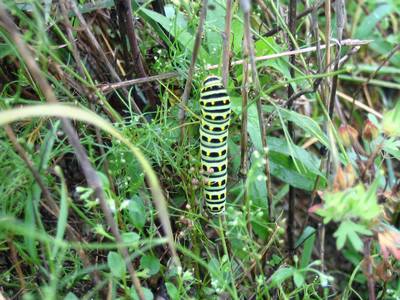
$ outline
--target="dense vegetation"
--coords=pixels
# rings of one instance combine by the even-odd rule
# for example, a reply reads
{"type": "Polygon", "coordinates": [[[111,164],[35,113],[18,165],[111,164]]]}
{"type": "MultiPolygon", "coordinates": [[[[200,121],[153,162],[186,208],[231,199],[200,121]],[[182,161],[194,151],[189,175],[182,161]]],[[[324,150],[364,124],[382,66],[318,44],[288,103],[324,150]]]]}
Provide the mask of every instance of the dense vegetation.
{"type": "Polygon", "coordinates": [[[289,0],[232,1],[228,0],[176,1],[97,0],[19,1],[3,0],[0,4],[0,250],[0,299],[379,299],[400,299],[400,200],[400,56],[399,1],[289,0]],[[232,111],[228,143],[228,199],[225,214],[213,217],[204,207],[202,174],[199,154],[200,92],[203,79],[210,74],[221,75],[231,99],[232,111]]]}

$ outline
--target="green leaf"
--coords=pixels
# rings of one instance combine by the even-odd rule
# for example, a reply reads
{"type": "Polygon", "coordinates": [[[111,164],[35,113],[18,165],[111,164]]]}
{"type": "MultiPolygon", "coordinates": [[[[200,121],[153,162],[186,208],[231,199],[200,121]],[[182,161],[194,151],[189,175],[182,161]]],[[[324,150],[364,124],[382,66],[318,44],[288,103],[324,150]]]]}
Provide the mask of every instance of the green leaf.
{"type": "Polygon", "coordinates": [[[243,23],[241,20],[235,18],[232,20],[231,31],[235,33],[232,39],[233,49],[232,49],[235,54],[237,55],[241,55],[243,49],[242,45],[244,32],[243,29],[244,28],[243,23]]]}
{"type": "Polygon", "coordinates": [[[351,221],[343,221],[337,230],[334,235],[337,239],[336,243],[339,250],[343,248],[346,240],[349,240],[353,247],[358,251],[362,251],[363,244],[359,236],[359,235],[372,235],[372,232],[362,225],[355,223],[351,221]]]}
{"type": "MultiPolygon", "coordinates": [[[[276,151],[270,151],[270,170],[272,175],[289,184],[297,188],[311,191],[313,189],[316,177],[316,174],[320,174],[318,167],[313,165],[317,163],[318,159],[312,156],[305,150],[295,145],[291,144],[292,152],[286,145],[286,150],[279,149],[284,143],[276,139],[272,139],[272,148],[276,151]],[[312,171],[307,168],[303,168],[300,173],[294,161],[288,156],[298,157],[298,160],[302,161],[302,157],[305,153],[307,157],[305,162],[312,171]]],[[[255,103],[248,107],[248,132],[251,140],[255,147],[259,152],[263,151],[262,146],[260,130],[256,105],[255,103]]],[[[312,129],[322,140],[324,136],[317,123],[310,118],[306,119],[297,114],[296,117],[308,125],[308,127],[303,125],[303,127],[312,129]]],[[[239,115],[241,114],[241,97],[232,97],[232,110],[239,115]]],[[[292,116],[290,111],[283,111],[284,115],[292,116]]]]}
{"type": "MultiPolygon", "coordinates": [[[[285,51],[281,46],[276,43],[273,37],[266,38],[262,38],[258,40],[255,44],[255,50],[257,56],[263,56],[278,53],[285,51]]],[[[285,79],[291,79],[289,68],[288,59],[286,58],[279,58],[277,59],[271,59],[258,62],[256,66],[264,67],[268,67],[272,68],[276,70],[281,74],[282,74],[285,79]]],[[[296,89],[294,82],[293,85],[294,89],[296,89]]]]}
{"type": "MultiPolygon", "coordinates": [[[[151,290],[147,288],[143,287],[142,288],[142,289],[144,296],[146,300],[153,300],[154,298],[154,296],[151,290]]],[[[130,296],[135,300],[140,300],[138,295],[137,295],[136,291],[134,287],[132,287],[131,290],[130,296]]]]}
{"type": "Polygon", "coordinates": [[[222,46],[222,33],[224,32],[225,20],[225,3],[220,0],[209,0],[208,3],[208,8],[204,30],[205,33],[208,50],[209,55],[207,59],[207,64],[218,64],[220,61],[222,46]]]}
{"type": "Polygon", "coordinates": [[[64,297],[64,300],[77,300],[79,299],[74,293],[70,292],[64,297]]]}
{"type": "MultiPolygon", "coordinates": [[[[157,35],[170,47],[172,46],[171,40],[169,38],[162,29],[160,25],[157,21],[153,19],[147,14],[147,10],[142,8],[138,3],[138,1],[132,1],[132,6],[134,10],[139,16],[145,20],[145,23],[150,25],[154,30],[157,35]]],[[[165,11],[167,14],[168,8],[167,10],[168,6],[166,4],[165,7],[165,11]]],[[[114,2],[116,1],[111,1],[114,2]]]]}
{"type": "MultiPolygon", "coordinates": [[[[176,16],[172,19],[168,19],[167,17],[156,12],[145,8],[140,9],[144,13],[150,18],[154,21],[158,23],[173,36],[177,39],[181,45],[191,53],[192,49],[193,49],[194,43],[195,38],[193,34],[188,32],[188,27],[181,22],[176,22],[178,16],[183,13],[176,11],[176,16]]],[[[199,52],[199,56],[202,58],[207,58],[208,54],[203,47],[200,47],[199,52]]]]}
{"type": "Polygon", "coordinates": [[[159,272],[160,268],[160,263],[158,258],[154,256],[150,255],[146,255],[142,257],[140,262],[141,268],[146,269],[148,270],[148,274],[151,276],[156,274],[159,272]]]}
{"type": "Polygon", "coordinates": [[[6,56],[11,55],[15,53],[13,48],[7,44],[0,44],[0,59],[4,58],[6,56]]]}
{"type": "Polygon", "coordinates": [[[380,21],[386,16],[391,13],[392,9],[392,6],[386,3],[382,2],[382,4],[378,5],[378,7],[367,16],[363,19],[357,30],[355,34],[355,37],[359,39],[367,39],[371,37],[371,35],[376,28],[376,24],[380,21]]]}
{"type": "Polygon", "coordinates": [[[393,137],[400,137],[400,101],[396,104],[395,108],[389,111],[384,114],[382,124],[383,130],[388,136],[393,137]]]}
{"type": "Polygon", "coordinates": [[[309,171],[320,176],[324,177],[324,175],[320,172],[319,168],[320,164],[320,160],[313,154],[287,140],[282,138],[268,137],[268,146],[270,151],[278,152],[285,155],[290,156],[298,160],[298,165],[303,169],[299,170],[305,172],[309,171]]]}
{"type": "Polygon", "coordinates": [[[295,126],[302,130],[303,130],[311,136],[314,137],[319,140],[319,142],[328,147],[329,147],[329,144],[328,139],[324,132],[322,130],[319,125],[316,121],[309,117],[290,110],[279,108],[279,111],[285,119],[289,120],[295,124],[295,126]]]}
{"type": "Polygon", "coordinates": [[[307,226],[304,230],[303,232],[296,242],[295,246],[296,248],[303,243],[304,243],[303,252],[301,258],[300,264],[300,268],[305,268],[310,262],[310,261],[315,240],[315,228],[311,227],[312,226],[307,226]]]}
{"type": "Polygon", "coordinates": [[[146,221],[146,211],[144,203],[142,199],[138,196],[134,196],[132,200],[129,202],[128,207],[129,216],[130,220],[135,227],[141,230],[144,226],[146,221]]]}
{"type": "Polygon", "coordinates": [[[298,173],[292,159],[291,158],[280,153],[274,152],[270,152],[269,159],[270,157],[270,166],[271,174],[276,177],[285,182],[297,188],[310,191],[313,190],[314,182],[315,184],[316,175],[309,172],[302,174],[298,173]]]}
{"type": "Polygon", "coordinates": [[[123,258],[122,257],[119,253],[111,251],[108,255],[107,258],[107,264],[113,276],[117,278],[121,278],[125,276],[126,270],[126,265],[123,258]]]}
{"type": "Polygon", "coordinates": [[[383,149],[386,152],[390,154],[398,160],[400,160],[400,140],[396,140],[395,138],[388,138],[390,139],[385,139],[383,149]]]}
{"type": "Polygon", "coordinates": [[[178,300],[180,299],[179,295],[179,291],[175,286],[175,285],[169,282],[166,282],[165,285],[167,289],[168,294],[171,299],[172,300],[178,300]]]}
{"type": "Polygon", "coordinates": [[[291,267],[283,267],[279,269],[272,275],[271,279],[271,283],[273,287],[274,286],[280,285],[287,279],[293,275],[294,271],[295,270],[291,267]]]}
{"type": "Polygon", "coordinates": [[[302,274],[302,273],[297,270],[294,270],[293,277],[294,282],[297,288],[301,288],[304,284],[305,280],[303,275],[302,274]]]}
{"type": "Polygon", "coordinates": [[[140,235],[134,232],[124,232],[126,233],[122,233],[121,236],[124,243],[128,243],[135,244],[140,240],[140,235]]]}

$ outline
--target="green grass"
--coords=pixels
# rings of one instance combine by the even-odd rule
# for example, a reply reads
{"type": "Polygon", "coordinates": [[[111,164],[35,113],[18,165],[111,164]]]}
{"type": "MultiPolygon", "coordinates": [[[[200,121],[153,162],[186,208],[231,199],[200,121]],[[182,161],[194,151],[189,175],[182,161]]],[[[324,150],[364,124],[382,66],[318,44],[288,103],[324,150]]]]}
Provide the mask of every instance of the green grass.
{"type": "MultiPolygon", "coordinates": [[[[47,299],[139,299],[120,251],[121,246],[127,248],[146,299],[246,299],[366,299],[370,296],[363,260],[367,256],[363,249],[371,238],[372,273],[378,299],[398,299],[400,295],[398,261],[392,256],[384,257],[382,237],[391,232],[398,238],[399,164],[400,154],[398,130],[389,136],[388,125],[400,126],[396,117],[400,78],[398,53],[392,56],[378,72],[374,73],[400,39],[397,22],[399,10],[394,1],[382,4],[366,0],[361,6],[348,2],[345,38],[374,39],[371,43],[352,55],[338,70],[319,70],[315,51],[298,55],[294,67],[286,57],[257,62],[257,69],[261,87],[259,91],[267,124],[268,152],[262,146],[254,87],[250,85],[248,113],[248,146],[249,166],[246,179],[240,175],[242,101],[241,92],[243,70],[241,65],[231,67],[228,88],[233,110],[229,141],[228,201],[225,215],[219,218],[208,215],[203,206],[199,153],[199,132],[200,110],[198,100],[203,78],[210,73],[221,75],[221,67],[207,72],[207,66],[222,63],[222,34],[224,30],[225,0],[211,0],[209,4],[204,35],[199,53],[185,120],[186,137],[180,145],[179,104],[192,54],[200,6],[198,1],[166,1],[166,17],[156,13],[149,2],[132,1],[139,47],[150,76],[178,70],[179,77],[155,82],[160,105],[154,109],[140,102],[144,95],[144,85],[102,93],[96,86],[113,81],[99,55],[91,47],[79,22],[71,12],[69,18],[84,74],[80,74],[66,30],[56,3],[32,1],[26,3],[6,1],[2,4],[11,15],[61,105],[49,105],[12,39],[0,22],[0,126],[10,125],[60,211],[58,218],[44,206],[48,204],[39,185],[4,130],[0,128],[0,298],[47,299]],[[320,91],[307,93],[289,110],[285,105],[288,83],[296,92],[312,89],[315,81],[322,78],[325,86],[336,74],[339,79],[338,90],[360,100],[378,112],[386,115],[383,122],[355,106],[351,124],[359,134],[358,141],[364,152],[347,145],[340,127],[353,109],[348,103],[340,102],[340,110],[328,117],[325,94],[320,91]],[[100,177],[106,199],[123,239],[123,244],[117,244],[92,189],[88,184],[59,121],[62,116],[71,118],[91,162],[100,177]],[[292,258],[287,252],[287,199],[290,184],[296,188],[295,230],[296,250],[292,258]],[[268,156],[271,172],[273,216],[268,215],[265,162],[268,156]],[[365,118],[377,126],[377,137],[370,141],[362,135],[365,118]],[[363,168],[377,147],[383,148],[370,163],[371,168],[363,178],[363,168]],[[147,123],[134,112],[131,101],[141,104],[147,123]],[[331,166],[327,169],[325,163],[328,155],[320,151],[324,146],[332,153],[331,166]],[[326,206],[312,213],[307,210],[320,202],[326,206]],[[371,74],[376,75],[369,80],[367,95],[361,86],[371,74]],[[293,121],[296,137],[292,139],[288,123],[293,121]],[[80,240],[70,237],[70,228],[78,233],[80,240]],[[325,255],[320,256],[322,231],[325,255]],[[172,259],[175,248],[181,265],[172,259]],[[340,165],[344,170],[343,178],[337,176],[340,165]],[[317,192],[322,199],[310,203],[317,192]],[[353,166],[354,174],[344,168],[349,164],[353,166]],[[290,68],[295,68],[295,79],[290,76],[290,68]]],[[[131,50],[126,36],[121,37],[113,1],[96,1],[92,9],[87,1],[79,1],[82,13],[114,68],[123,79],[135,78],[131,50]]],[[[253,5],[251,23],[256,57],[287,51],[287,38],[293,38],[300,49],[313,46],[316,40],[309,30],[310,21],[306,16],[298,21],[296,36],[283,25],[288,1],[279,2],[264,1],[283,30],[271,37],[262,36],[277,23],[264,17],[256,1],[253,5]]],[[[243,20],[239,3],[234,2],[232,26],[232,62],[243,58],[243,20]]],[[[326,21],[322,6],[318,18],[322,45],[326,21]]],[[[398,239],[388,240],[393,249],[399,249],[398,239]]],[[[332,10],[332,32],[335,37],[335,15],[332,10]]],[[[349,52],[350,47],[342,47],[341,56],[349,52]]],[[[304,5],[298,2],[298,12],[304,11],[304,5]]]]}

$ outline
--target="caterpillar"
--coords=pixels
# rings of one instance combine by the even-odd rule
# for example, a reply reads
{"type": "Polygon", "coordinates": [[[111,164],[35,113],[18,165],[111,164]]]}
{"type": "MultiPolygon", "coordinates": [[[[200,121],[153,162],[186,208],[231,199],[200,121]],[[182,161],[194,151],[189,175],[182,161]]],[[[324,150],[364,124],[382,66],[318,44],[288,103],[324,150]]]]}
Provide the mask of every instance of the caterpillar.
{"type": "Polygon", "coordinates": [[[230,120],[231,108],[230,99],[219,77],[211,75],[204,80],[200,98],[201,115],[200,138],[201,166],[203,175],[204,185],[203,192],[207,209],[212,214],[220,214],[224,212],[226,199],[227,167],[227,145],[228,131],[230,120]]]}

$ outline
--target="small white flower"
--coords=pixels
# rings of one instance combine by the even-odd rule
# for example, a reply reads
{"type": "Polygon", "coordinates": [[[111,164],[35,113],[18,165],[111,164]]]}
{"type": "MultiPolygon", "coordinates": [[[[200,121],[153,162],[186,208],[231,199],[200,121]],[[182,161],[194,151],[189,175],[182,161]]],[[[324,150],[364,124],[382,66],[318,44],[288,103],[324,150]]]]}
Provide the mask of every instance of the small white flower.
{"type": "Polygon", "coordinates": [[[131,199],[126,199],[121,203],[120,208],[120,210],[122,210],[128,207],[131,201],[131,199]]]}

